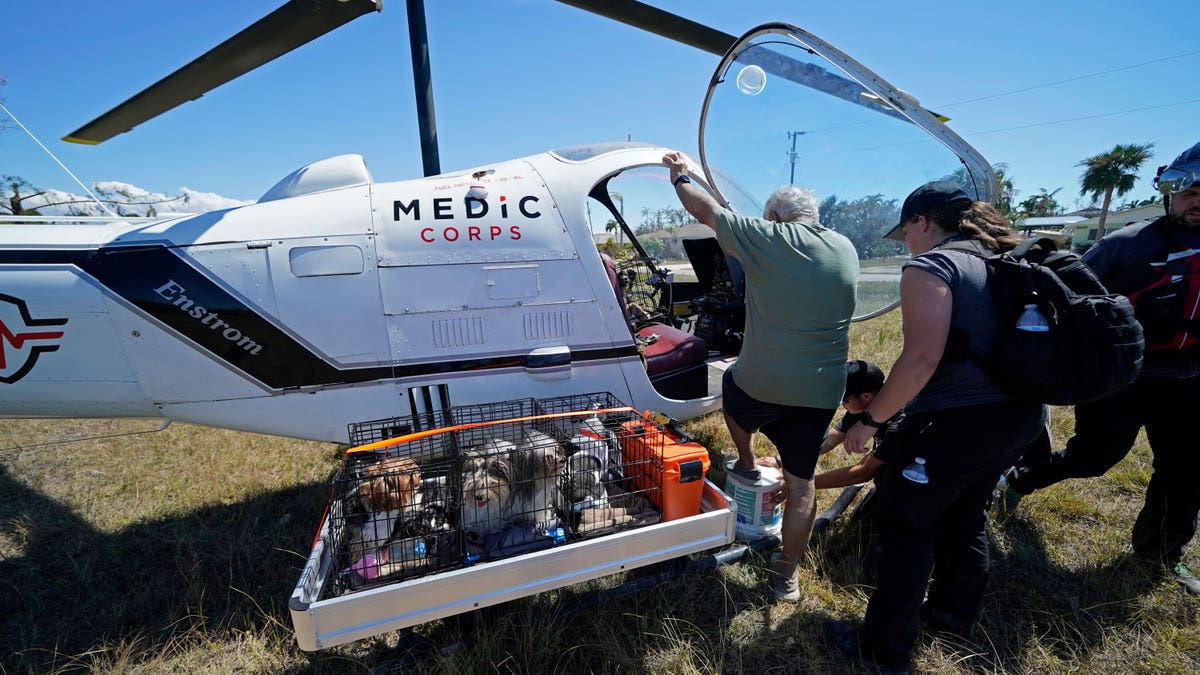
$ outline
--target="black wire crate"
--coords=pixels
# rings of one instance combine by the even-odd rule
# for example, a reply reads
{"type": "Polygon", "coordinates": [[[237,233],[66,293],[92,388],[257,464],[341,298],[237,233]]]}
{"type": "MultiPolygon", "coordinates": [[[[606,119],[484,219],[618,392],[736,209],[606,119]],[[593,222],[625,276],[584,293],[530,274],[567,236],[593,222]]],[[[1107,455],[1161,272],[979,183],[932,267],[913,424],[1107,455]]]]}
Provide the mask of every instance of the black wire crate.
{"type": "Polygon", "coordinates": [[[603,393],[460,406],[424,419],[394,418],[350,424],[351,436],[366,443],[349,451],[333,482],[328,527],[336,583],[326,587],[337,595],[499,559],[662,521],[663,485],[662,430],[610,395],[603,393]]]}
{"type": "Polygon", "coordinates": [[[373,450],[350,450],[333,479],[330,507],[328,515],[336,580],[329,588],[335,595],[381,584],[413,578],[457,566],[463,558],[463,547],[458,527],[461,461],[451,438],[444,434],[434,434],[373,450]]]}
{"type": "Polygon", "coordinates": [[[407,416],[399,416],[348,424],[348,437],[352,446],[359,446],[382,441],[426,430],[441,428],[449,425],[451,421],[446,412],[436,411],[407,416]]]}

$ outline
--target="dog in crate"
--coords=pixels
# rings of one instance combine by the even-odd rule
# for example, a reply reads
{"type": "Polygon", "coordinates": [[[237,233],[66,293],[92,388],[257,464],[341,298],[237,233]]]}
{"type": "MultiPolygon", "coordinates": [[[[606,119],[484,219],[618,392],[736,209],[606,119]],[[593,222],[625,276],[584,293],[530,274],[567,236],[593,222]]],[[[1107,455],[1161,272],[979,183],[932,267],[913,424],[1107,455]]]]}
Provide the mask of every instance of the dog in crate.
{"type": "Polygon", "coordinates": [[[416,462],[410,457],[385,457],[365,465],[360,471],[356,493],[369,514],[363,527],[351,530],[348,545],[352,560],[360,558],[369,551],[383,547],[393,536],[393,532],[398,525],[410,519],[420,499],[421,472],[416,462]]]}
{"type": "Polygon", "coordinates": [[[547,434],[531,430],[522,435],[520,445],[504,439],[494,438],[466,452],[463,477],[462,525],[467,534],[477,538],[498,533],[515,522],[529,522],[536,528],[549,528],[557,521],[556,509],[561,503],[558,485],[565,463],[561,445],[547,434]]]}

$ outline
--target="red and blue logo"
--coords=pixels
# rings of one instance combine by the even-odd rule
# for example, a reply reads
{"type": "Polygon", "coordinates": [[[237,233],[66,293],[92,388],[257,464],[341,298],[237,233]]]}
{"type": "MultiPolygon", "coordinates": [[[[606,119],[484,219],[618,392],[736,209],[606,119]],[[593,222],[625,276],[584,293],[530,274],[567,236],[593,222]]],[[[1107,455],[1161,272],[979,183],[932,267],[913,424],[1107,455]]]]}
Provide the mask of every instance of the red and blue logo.
{"type": "Polygon", "coordinates": [[[24,377],[33,368],[41,354],[56,351],[65,333],[61,328],[69,319],[33,319],[24,300],[0,293],[0,383],[15,383],[24,377]]]}

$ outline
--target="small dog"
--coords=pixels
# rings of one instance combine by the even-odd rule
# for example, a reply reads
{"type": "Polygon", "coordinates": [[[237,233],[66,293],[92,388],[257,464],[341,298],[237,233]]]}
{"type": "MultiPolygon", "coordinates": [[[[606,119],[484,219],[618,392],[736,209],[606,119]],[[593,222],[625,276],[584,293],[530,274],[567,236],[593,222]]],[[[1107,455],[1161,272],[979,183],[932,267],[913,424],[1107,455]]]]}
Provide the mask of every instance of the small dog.
{"type": "Polygon", "coordinates": [[[506,524],[511,500],[511,468],[508,457],[516,447],[512,442],[492,438],[481,446],[467,450],[463,466],[462,527],[468,534],[485,535],[500,532],[506,524]]]}
{"type": "Polygon", "coordinates": [[[529,432],[540,436],[532,438],[527,434],[526,443],[510,453],[511,473],[511,498],[508,513],[509,521],[528,521],[538,530],[549,530],[557,523],[556,508],[561,506],[559,481],[566,463],[559,444],[550,437],[539,432],[529,432]]]}
{"type": "Polygon", "coordinates": [[[421,474],[417,463],[409,457],[386,457],[363,468],[357,492],[369,515],[365,524],[350,536],[351,559],[359,558],[367,552],[385,546],[393,536],[393,531],[399,523],[404,521],[419,498],[418,486],[421,482],[421,474]]]}
{"type": "Polygon", "coordinates": [[[468,451],[464,462],[462,518],[463,527],[469,535],[479,537],[498,533],[516,521],[530,522],[535,528],[550,529],[557,521],[555,510],[562,502],[559,483],[565,464],[561,445],[547,434],[533,430],[524,433],[520,447],[507,440],[492,439],[477,448],[468,451]]]}
{"type": "Polygon", "coordinates": [[[566,463],[566,470],[561,481],[563,494],[567,502],[577,511],[583,509],[603,506],[607,504],[607,493],[602,481],[604,473],[600,460],[588,452],[580,451],[569,456],[566,463]]]}

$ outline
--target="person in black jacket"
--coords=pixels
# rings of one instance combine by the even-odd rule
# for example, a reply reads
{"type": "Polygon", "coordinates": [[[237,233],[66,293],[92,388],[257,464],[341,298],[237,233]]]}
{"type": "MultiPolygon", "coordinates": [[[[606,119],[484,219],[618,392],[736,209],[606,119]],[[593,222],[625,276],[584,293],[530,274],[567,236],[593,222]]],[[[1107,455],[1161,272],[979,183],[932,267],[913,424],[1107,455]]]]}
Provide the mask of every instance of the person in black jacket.
{"type": "Polygon", "coordinates": [[[1130,452],[1140,429],[1145,428],[1153,457],[1153,474],[1146,491],[1144,505],[1132,528],[1133,552],[1164,567],[1189,593],[1200,594],[1200,583],[1183,559],[1183,549],[1196,533],[1200,494],[1195,481],[1200,472],[1200,453],[1189,411],[1200,399],[1200,146],[1198,142],[1161,170],[1155,183],[1165,199],[1166,215],[1154,220],[1130,225],[1106,235],[1082,256],[1110,292],[1129,296],[1145,332],[1147,348],[1138,381],[1109,398],[1075,406],[1075,434],[1059,452],[1027,453],[1008,473],[1003,509],[1011,513],[1023,495],[1069,478],[1101,476],[1130,452]]]}

